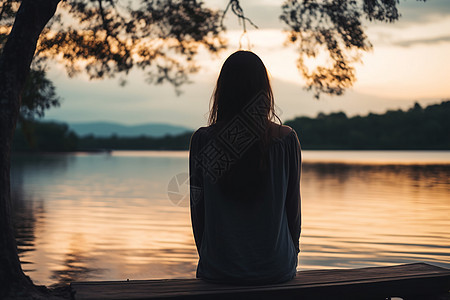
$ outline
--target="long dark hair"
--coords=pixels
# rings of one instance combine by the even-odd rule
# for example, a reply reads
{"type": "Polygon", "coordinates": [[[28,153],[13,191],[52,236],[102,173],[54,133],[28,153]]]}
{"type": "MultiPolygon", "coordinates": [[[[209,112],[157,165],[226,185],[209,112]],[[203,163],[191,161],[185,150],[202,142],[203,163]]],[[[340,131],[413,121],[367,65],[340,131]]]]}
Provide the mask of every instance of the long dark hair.
{"type": "Polygon", "coordinates": [[[253,132],[253,139],[251,145],[238,155],[239,157],[218,180],[219,185],[226,194],[232,195],[236,198],[249,197],[258,193],[265,177],[267,166],[267,152],[271,139],[271,131],[270,122],[282,123],[275,112],[274,99],[268,74],[263,62],[257,55],[249,51],[237,51],[228,57],[221,69],[211,101],[209,119],[209,125],[216,128],[217,132],[222,132],[236,123],[242,121],[240,125],[248,126],[249,132],[253,132]]]}
{"type": "Polygon", "coordinates": [[[210,106],[209,125],[220,123],[224,123],[230,120],[242,111],[243,108],[256,96],[261,93],[267,98],[267,121],[280,121],[275,112],[273,94],[268,74],[266,69],[261,59],[255,53],[248,51],[237,51],[228,57],[224,63],[218,78],[210,106]]]}

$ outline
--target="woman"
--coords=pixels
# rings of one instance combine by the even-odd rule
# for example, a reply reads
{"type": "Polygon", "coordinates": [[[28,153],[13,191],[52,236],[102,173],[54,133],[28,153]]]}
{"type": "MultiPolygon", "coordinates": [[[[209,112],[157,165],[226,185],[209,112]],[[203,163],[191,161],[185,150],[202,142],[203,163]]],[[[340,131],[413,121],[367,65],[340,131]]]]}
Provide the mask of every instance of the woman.
{"type": "Polygon", "coordinates": [[[197,277],[208,281],[239,284],[264,284],[286,282],[295,276],[298,259],[301,224],[300,183],[301,158],[299,141],[294,130],[287,126],[282,125],[274,110],[273,96],[266,68],[258,56],[249,51],[237,51],[224,62],[213,94],[208,127],[202,127],[192,135],[190,149],[190,201],[192,226],[199,257],[197,277]]]}

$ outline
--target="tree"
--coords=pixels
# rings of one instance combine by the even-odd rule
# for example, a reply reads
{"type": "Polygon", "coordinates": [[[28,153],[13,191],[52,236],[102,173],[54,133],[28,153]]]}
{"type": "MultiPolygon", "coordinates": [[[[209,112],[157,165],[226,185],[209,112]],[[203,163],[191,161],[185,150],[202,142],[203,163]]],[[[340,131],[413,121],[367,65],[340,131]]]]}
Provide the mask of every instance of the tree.
{"type": "MultiPolygon", "coordinates": [[[[27,127],[26,120],[32,120],[36,118],[40,118],[44,116],[46,110],[52,107],[56,107],[60,106],[60,98],[56,94],[54,85],[46,76],[46,68],[43,59],[35,58],[32,63],[30,73],[26,80],[22,94],[22,99],[20,112],[18,121],[23,125],[23,129],[27,127]]],[[[9,32],[10,26],[13,22],[20,2],[16,0],[9,0],[7,1],[0,1],[1,6],[0,15],[0,54],[6,42],[9,32]]]]}
{"type": "Polygon", "coordinates": [[[60,106],[60,97],[56,94],[55,87],[52,82],[47,78],[45,69],[39,67],[35,68],[32,68],[26,80],[21,96],[21,105],[19,117],[19,121],[30,120],[43,117],[45,113],[45,111],[52,107],[56,107],[60,106]]]}
{"type": "MultiPolygon", "coordinates": [[[[46,152],[61,152],[76,151],[78,148],[78,136],[71,130],[67,124],[51,121],[41,122],[33,120],[27,120],[26,124],[30,127],[28,131],[21,130],[21,128],[17,128],[14,137],[13,148],[13,152],[18,151],[23,152],[27,151],[46,152]]],[[[18,125],[18,127],[22,127],[23,123],[18,125]]]]}
{"type": "Polygon", "coordinates": [[[18,118],[18,125],[20,125],[20,129],[27,142],[32,149],[33,145],[33,141],[35,138],[35,118],[41,118],[45,115],[45,111],[53,107],[60,107],[60,97],[56,94],[54,84],[46,76],[45,70],[41,67],[32,67],[25,83],[21,96],[21,105],[18,118]]]}
{"type": "Polygon", "coordinates": [[[0,292],[1,297],[6,296],[8,292],[16,294],[25,290],[30,294],[34,294],[38,292],[31,282],[29,278],[25,276],[21,268],[17,253],[16,244],[12,229],[11,216],[10,185],[10,153],[12,137],[20,108],[20,94],[26,81],[38,38],[45,25],[55,12],[58,1],[31,0],[23,2],[16,16],[16,20],[0,57],[0,173],[0,281],[2,285],[0,292]]]}
{"type": "MultiPolygon", "coordinates": [[[[224,29],[222,22],[224,13],[204,7],[202,1],[190,0],[143,0],[139,1],[97,0],[0,0],[0,45],[6,40],[0,58],[0,283],[0,297],[7,295],[17,295],[21,290],[25,295],[40,295],[31,280],[23,274],[18,257],[11,222],[11,207],[9,182],[11,142],[21,106],[21,94],[25,86],[34,55],[41,64],[50,58],[57,60],[66,66],[69,75],[85,72],[92,78],[114,77],[118,74],[124,77],[134,66],[147,71],[149,81],[158,84],[168,82],[176,88],[188,81],[188,75],[199,70],[194,59],[201,46],[213,54],[225,47],[225,41],[221,34],[224,29]]],[[[396,20],[398,16],[396,6],[398,0],[290,0],[285,2],[281,18],[290,28],[289,39],[299,50],[298,67],[306,79],[309,88],[314,88],[317,95],[322,92],[340,95],[356,79],[351,64],[359,58],[349,54],[352,50],[365,51],[371,47],[361,27],[361,19],[363,15],[370,20],[396,20]],[[321,44],[330,55],[331,67],[319,67],[311,73],[306,67],[304,57],[317,56],[321,44]]],[[[237,0],[230,0],[228,5],[243,23],[248,22],[237,0]]]]}
{"type": "Polygon", "coordinates": [[[149,79],[157,84],[168,81],[176,87],[185,82],[188,74],[197,70],[194,57],[201,45],[211,52],[216,52],[224,47],[224,41],[219,34],[223,30],[218,12],[203,7],[203,3],[196,1],[154,1],[144,0],[137,6],[121,6],[117,0],[68,0],[62,2],[58,13],[50,24],[45,26],[54,15],[60,0],[3,0],[0,15],[5,17],[7,13],[17,10],[12,28],[7,23],[5,18],[1,18],[1,39],[8,37],[0,57],[0,235],[0,297],[36,296],[43,295],[22,271],[12,228],[10,190],[10,158],[11,142],[21,105],[21,94],[27,79],[34,54],[43,59],[55,57],[65,64],[70,74],[85,71],[93,78],[112,77],[116,74],[126,74],[134,66],[148,70],[149,79]]]}

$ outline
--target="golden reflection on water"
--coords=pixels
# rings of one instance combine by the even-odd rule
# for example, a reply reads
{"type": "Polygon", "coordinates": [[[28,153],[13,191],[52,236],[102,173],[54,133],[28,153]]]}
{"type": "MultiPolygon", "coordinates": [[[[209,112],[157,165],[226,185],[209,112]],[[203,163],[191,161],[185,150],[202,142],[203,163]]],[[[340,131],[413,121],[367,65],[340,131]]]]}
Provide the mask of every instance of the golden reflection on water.
{"type": "MultiPolygon", "coordinates": [[[[46,285],[77,280],[110,280],[168,278],[191,278],[195,276],[197,257],[190,224],[189,207],[176,205],[169,200],[167,192],[169,182],[173,176],[187,171],[187,152],[120,152],[109,155],[90,154],[68,155],[15,156],[13,160],[12,185],[15,219],[21,261],[26,272],[37,283],[46,285]]],[[[385,160],[391,160],[391,164],[366,164],[359,161],[355,164],[325,163],[332,152],[322,152],[322,158],[316,153],[304,151],[302,183],[303,226],[299,269],[351,268],[425,261],[450,268],[450,164],[449,153],[441,157],[440,165],[428,165],[423,162],[424,152],[416,153],[421,165],[393,164],[397,160],[385,152],[385,160]],[[308,162],[308,155],[317,157],[308,162]]],[[[360,159],[351,152],[340,154],[354,159],[367,160],[371,153],[365,152],[360,159]]],[[[414,154],[409,152],[402,155],[410,159],[414,154]]],[[[181,188],[179,193],[185,193],[186,189],[181,188]]]]}
{"type": "Polygon", "coordinates": [[[304,269],[372,266],[423,261],[450,265],[450,191],[450,168],[446,166],[429,166],[333,165],[303,165],[304,176],[302,181],[303,211],[302,252],[300,256],[300,267],[304,269]]]}

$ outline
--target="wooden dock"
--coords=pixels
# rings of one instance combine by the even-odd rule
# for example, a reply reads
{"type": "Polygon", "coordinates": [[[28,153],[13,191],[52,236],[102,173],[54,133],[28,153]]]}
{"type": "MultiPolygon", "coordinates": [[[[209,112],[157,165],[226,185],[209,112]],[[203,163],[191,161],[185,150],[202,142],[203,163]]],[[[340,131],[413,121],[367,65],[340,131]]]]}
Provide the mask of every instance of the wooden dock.
{"type": "Polygon", "coordinates": [[[342,269],[303,271],[298,272],[296,278],[286,283],[270,285],[248,286],[213,284],[197,279],[174,279],[98,282],[75,282],[71,284],[74,299],[199,299],[278,299],[389,299],[389,297],[400,297],[406,300],[413,299],[450,299],[450,270],[424,263],[415,263],[385,267],[377,267],[354,269],[342,269]]]}

